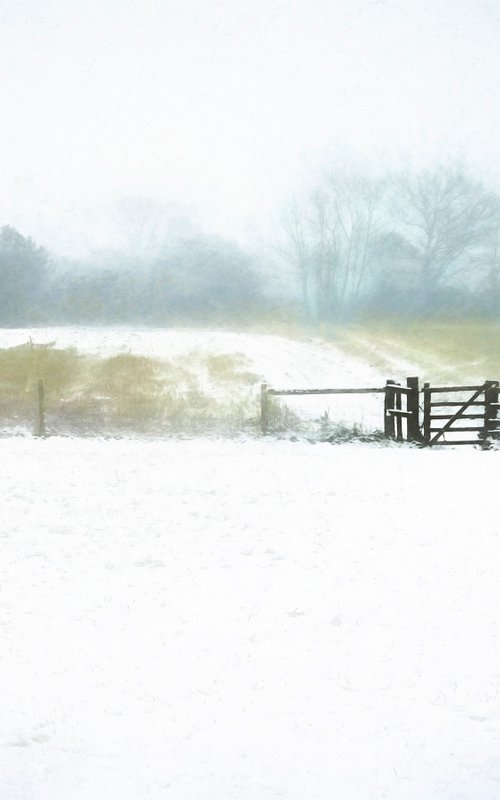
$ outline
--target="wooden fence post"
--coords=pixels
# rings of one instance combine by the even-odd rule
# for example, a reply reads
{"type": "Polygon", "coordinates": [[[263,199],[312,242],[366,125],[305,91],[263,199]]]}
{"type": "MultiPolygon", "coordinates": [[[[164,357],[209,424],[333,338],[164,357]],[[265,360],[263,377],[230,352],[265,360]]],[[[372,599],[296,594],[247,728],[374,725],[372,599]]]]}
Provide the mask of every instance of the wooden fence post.
{"type": "Polygon", "coordinates": [[[394,415],[388,412],[394,408],[395,394],[395,389],[393,388],[394,380],[388,379],[386,383],[384,398],[384,434],[385,438],[395,438],[395,422],[394,415]]]}
{"type": "Polygon", "coordinates": [[[421,436],[419,422],[419,377],[408,377],[406,382],[408,387],[411,391],[407,395],[407,411],[411,414],[407,418],[407,441],[420,441],[422,437],[421,436]]]}
{"type": "Polygon", "coordinates": [[[492,436],[497,429],[498,400],[499,394],[499,385],[497,381],[489,381],[487,387],[484,392],[485,401],[484,410],[484,424],[483,439],[486,446],[487,446],[492,436]]]}
{"type": "MultiPolygon", "coordinates": [[[[498,417],[500,393],[500,385],[498,381],[495,381],[491,391],[492,395],[491,408],[492,432],[499,431],[498,426],[498,417]]],[[[497,435],[492,438],[498,438],[498,433],[497,435]]]]}
{"type": "Polygon", "coordinates": [[[424,409],[423,432],[423,439],[424,443],[428,445],[430,443],[431,435],[431,398],[430,383],[424,383],[424,409]]]}
{"type": "Polygon", "coordinates": [[[38,409],[38,421],[37,430],[35,435],[42,437],[46,436],[45,413],[45,396],[44,383],[42,379],[39,379],[37,383],[38,409]]]}
{"type": "Polygon", "coordinates": [[[267,434],[268,426],[268,395],[267,384],[261,384],[261,431],[263,435],[267,434]]]}

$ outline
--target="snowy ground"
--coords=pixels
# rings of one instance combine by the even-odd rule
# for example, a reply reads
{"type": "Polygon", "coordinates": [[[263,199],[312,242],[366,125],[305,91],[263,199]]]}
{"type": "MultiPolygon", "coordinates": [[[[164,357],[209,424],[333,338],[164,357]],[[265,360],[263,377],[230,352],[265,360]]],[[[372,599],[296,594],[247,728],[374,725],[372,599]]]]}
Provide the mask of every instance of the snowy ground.
{"type": "Polygon", "coordinates": [[[158,442],[0,439],[1,535],[0,650],[0,798],[7,800],[334,800],[497,800],[500,795],[500,677],[497,483],[496,452],[316,445],[289,442],[200,440],[158,442]]]}
{"type": "Polygon", "coordinates": [[[0,329],[0,347],[11,347],[26,343],[31,338],[37,344],[52,342],[59,348],[75,347],[82,352],[110,356],[123,352],[167,359],[177,358],[191,354],[216,353],[242,354],[248,358],[251,366],[257,369],[273,386],[281,388],[303,388],[298,384],[321,380],[330,385],[344,386],[350,380],[364,386],[366,381],[381,380],[380,372],[370,367],[369,362],[346,355],[334,344],[319,338],[299,340],[281,336],[192,329],[142,329],[57,327],[53,328],[21,329],[0,329]]]}

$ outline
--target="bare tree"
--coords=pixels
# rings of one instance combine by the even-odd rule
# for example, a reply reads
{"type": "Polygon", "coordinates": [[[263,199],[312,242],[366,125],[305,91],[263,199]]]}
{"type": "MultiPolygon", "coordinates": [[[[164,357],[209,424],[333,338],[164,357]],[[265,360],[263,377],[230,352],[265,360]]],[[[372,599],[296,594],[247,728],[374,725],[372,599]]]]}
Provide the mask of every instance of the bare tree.
{"type": "Polygon", "coordinates": [[[497,220],[497,224],[493,228],[490,235],[486,251],[486,261],[488,269],[488,291],[490,299],[490,307],[497,312],[499,311],[500,297],[500,220],[497,220]]]}
{"type": "Polygon", "coordinates": [[[496,222],[492,227],[485,241],[484,246],[474,259],[474,266],[480,270],[481,276],[481,282],[479,288],[479,295],[481,307],[491,313],[498,315],[500,311],[500,200],[496,222]]]}
{"type": "Polygon", "coordinates": [[[310,317],[317,320],[328,320],[342,316],[348,307],[356,306],[364,288],[371,268],[375,263],[386,232],[384,205],[385,201],[386,183],[381,180],[372,180],[363,176],[332,171],[303,199],[295,201],[289,210],[285,221],[286,251],[287,258],[293,265],[299,280],[304,308],[310,317]]]}
{"type": "Polygon", "coordinates": [[[312,280],[310,264],[308,238],[306,226],[297,202],[293,201],[285,213],[283,220],[283,227],[285,234],[285,241],[284,245],[276,248],[287,263],[291,265],[298,280],[303,307],[307,317],[313,317],[312,280]]]}
{"type": "Polygon", "coordinates": [[[438,293],[456,276],[467,271],[474,264],[476,255],[491,235],[498,206],[498,199],[479,182],[468,177],[461,168],[441,166],[432,171],[424,171],[414,176],[407,174],[399,175],[394,182],[396,203],[395,214],[403,226],[405,235],[413,246],[418,273],[421,301],[428,308],[432,307],[438,293]]]}

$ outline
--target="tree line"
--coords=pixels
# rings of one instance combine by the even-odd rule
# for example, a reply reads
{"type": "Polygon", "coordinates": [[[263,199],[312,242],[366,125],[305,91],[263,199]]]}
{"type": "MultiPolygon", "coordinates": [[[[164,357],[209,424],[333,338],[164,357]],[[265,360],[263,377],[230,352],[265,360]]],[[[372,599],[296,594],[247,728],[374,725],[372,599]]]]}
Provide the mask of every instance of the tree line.
{"type": "Polygon", "coordinates": [[[232,242],[216,237],[200,237],[186,238],[166,246],[159,255],[142,257],[125,252],[109,253],[95,259],[92,264],[75,262],[57,263],[46,250],[8,225],[0,228],[0,325],[4,327],[43,324],[104,324],[119,323],[166,325],[187,321],[214,322],[221,320],[233,321],[242,316],[256,315],[267,303],[253,257],[232,242]]]}
{"type": "Polygon", "coordinates": [[[367,312],[436,314],[443,311],[500,313],[500,197],[460,167],[441,166],[414,174],[408,172],[374,178],[351,171],[334,170],[327,172],[307,191],[290,204],[285,217],[281,253],[285,264],[294,266],[300,285],[302,309],[311,320],[329,321],[367,312]]]}
{"type": "Polygon", "coordinates": [[[205,235],[189,224],[157,236],[166,212],[152,203],[128,204],[126,226],[132,237],[128,246],[97,257],[91,265],[77,261],[60,263],[45,249],[7,224],[0,229],[0,326],[76,323],[85,324],[124,323],[166,325],[187,322],[230,322],[277,313],[293,313],[312,323],[333,323],[367,314],[404,314],[479,313],[500,316],[500,197],[457,165],[374,178],[354,169],[326,169],[287,205],[276,241],[257,255],[222,237],[205,235]]]}

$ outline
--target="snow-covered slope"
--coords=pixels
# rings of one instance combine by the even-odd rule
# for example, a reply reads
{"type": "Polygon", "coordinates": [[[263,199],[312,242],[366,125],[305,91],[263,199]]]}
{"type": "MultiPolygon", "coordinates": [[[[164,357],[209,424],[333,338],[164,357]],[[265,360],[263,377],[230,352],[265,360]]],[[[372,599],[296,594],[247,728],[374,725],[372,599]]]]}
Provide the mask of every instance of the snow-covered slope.
{"type": "Polygon", "coordinates": [[[104,441],[0,439],[1,543],[0,633],[0,797],[9,800],[276,800],[459,800],[498,800],[500,780],[500,660],[496,453],[318,445],[277,441],[104,441]]]}
{"type": "MultiPolygon", "coordinates": [[[[244,357],[247,368],[257,375],[252,394],[257,397],[261,380],[278,389],[302,388],[381,387],[387,378],[404,379],[407,375],[383,375],[371,365],[368,351],[365,359],[353,357],[331,342],[316,338],[298,340],[280,336],[203,330],[183,329],[130,330],[106,328],[49,328],[30,331],[26,329],[0,330],[0,347],[9,347],[28,342],[30,335],[34,343],[54,342],[58,348],[74,347],[83,352],[108,356],[125,352],[174,361],[193,355],[200,357],[207,354],[238,354],[244,357]]],[[[328,410],[331,419],[378,428],[382,427],[382,402],[381,397],[367,396],[287,398],[287,405],[302,417],[318,417],[328,410]]],[[[219,386],[204,386],[204,391],[218,393],[219,386]]]]}
{"type": "Polygon", "coordinates": [[[124,352],[168,359],[175,359],[194,353],[222,353],[241,354],[247,357],[252,367],[257,368],[266,380],[283,388],[293,388],[299,385],[322,381],[334,385],[346,385],[346,381],[362,382],[381,379],[380,374],[369,366],[369,362],[347,356],[334,344],[318,338],[298,340],[275,335],[257,334],[191,329],[155,329],[75,328],[58,327],[54,328],[20,329],[0,329],[0,347],[10,347],[25,343],[31,338],[34,343],[54,342],[58,348],[74,347],[84,353],[94,353],[106,356],[124,352]]]}

